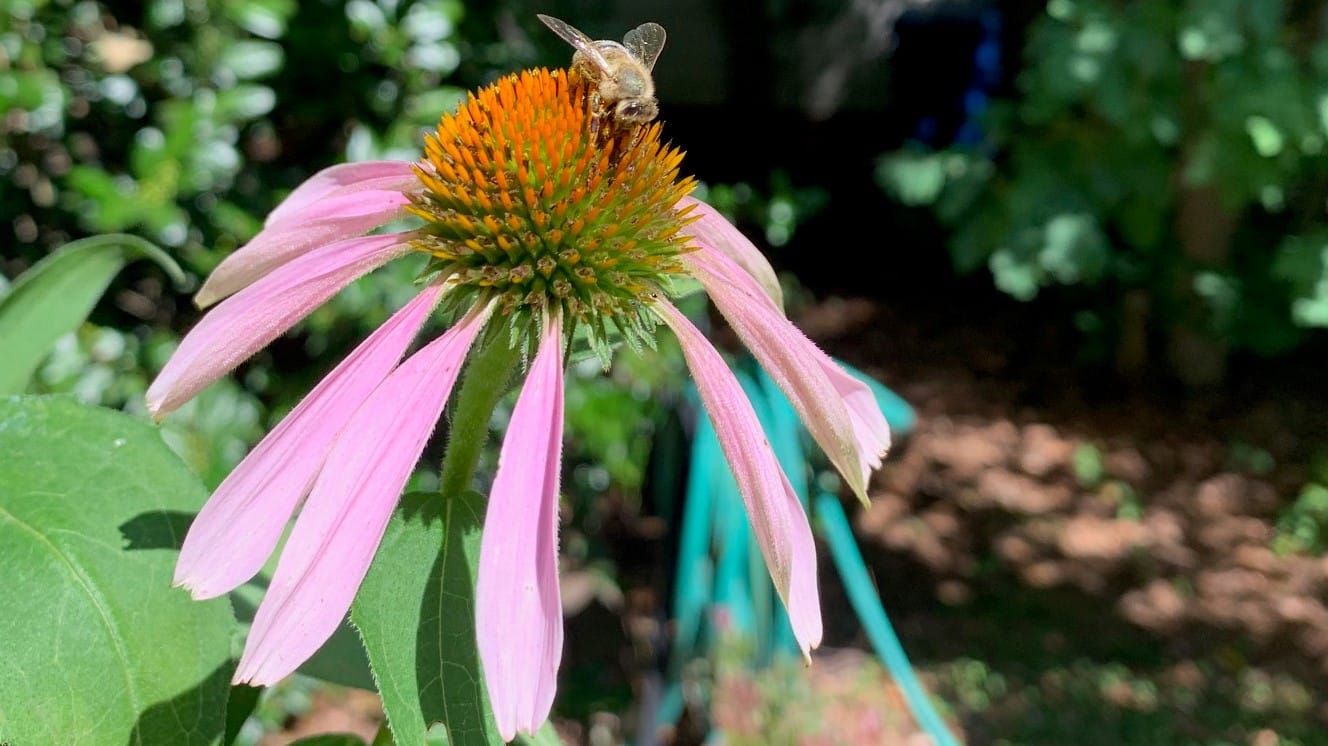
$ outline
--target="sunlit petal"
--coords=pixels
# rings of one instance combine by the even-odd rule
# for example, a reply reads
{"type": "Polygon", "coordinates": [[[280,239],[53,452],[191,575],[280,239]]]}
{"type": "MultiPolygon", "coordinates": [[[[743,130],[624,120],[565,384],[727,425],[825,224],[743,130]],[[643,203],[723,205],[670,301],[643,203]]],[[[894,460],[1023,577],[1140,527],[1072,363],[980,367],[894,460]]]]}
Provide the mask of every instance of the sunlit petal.
{"type": "Polygon", "coordinates": [[[789,399],[805,426],[845,479],[851,490],[864,502],[870,473],[879,466],[890,443],[889,428],[868,387],[848,374],[788,320],[767,298],[758,283],[725,255],[703,249],[686,255],[683,260],[736,332],[789,399]]]}
{"type": "Polygon", "coordinates": [[[419,190],[420,186],[410,162],[398,161],[368,161],[334,165],[316,173],[298,186],[270,213],[264,224],[269,228],[285,223],[299,222],[305,209],[332,194],[363,189],[392,190],[395,183],[401,191],[419,190]]]}
{"type": "Polygon", "coordinates": [[[518,732],[533,733],[550,715],[563,643],[563,622],[559,591],[557,551],[558,505],[564,403],[560,324],[555,321],[548,326],[509,423],[487,509],[482,540],[476,603],[478,644],[490,699],[501,736],[510,742],[518,732]]]}
{"type": "Polygon", "coordinates": [[[306,255],[292,261],[220,304],[206,315],[187,335],[150,387],[146,396],[149,410],[157,419],[172,411],[276,338],[355,279],[408,250],[400,235],[362,237],[339,242],[314,255],[306,255]]]}
{"type": "Polygon", "coordinates": [[[477,309],[444,335],[418,351],[391,373],[358,409],[334,443],[282,553],[279,564],[256,615],[234,681],[263,685],[275,683],[304,662],[331,636],[346,613],[375,553],[395,504],[441,414],[470,346],[488,315],[477,309]]]}
{"type": "Polygon", "coordinates": [[[247,244],[231,254],[214,269],[193,299],[200,308],[209,306],[255,282],[277,268],[307,252],[338,241],[361,235],[399,216],[408,199],[403,192],[394,190],[366,190],[345,194],[335,194],[302,210],[302,219],[266,228],[247,244]]]}
{"type": "Polygon", "coordinates": [[[817,583],[815,546],[806,514],[773,452],[750,402],[727,364],[710,343],[677,309],[662,300],[656,306],[657,313],[676,334],[704,405],[735,478],[755,534],[774,584],[788,611],[794,633],[805,657],[821,642],[822,630],[817,583]]]}
{"type": "Polygon", "coordinates": [[[188,589],[196,599],[206,599],[225,593],[257,574],[275,547],[288,520],[311,487],[332,442],[357,409],[392,370],[441,296],[441,285],[429,285],[366,340],[326,377],[266,436],[218,487],[189,528],[176,566],[175,583],[188,589]]]}

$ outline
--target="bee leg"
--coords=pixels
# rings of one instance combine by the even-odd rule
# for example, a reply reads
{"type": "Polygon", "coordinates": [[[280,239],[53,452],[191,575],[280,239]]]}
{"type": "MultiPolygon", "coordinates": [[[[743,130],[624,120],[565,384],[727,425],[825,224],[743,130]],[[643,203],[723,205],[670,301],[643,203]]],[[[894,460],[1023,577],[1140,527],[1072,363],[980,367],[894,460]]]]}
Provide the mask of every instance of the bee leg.
{"type": "Polygon", "coordinates": [[[630,150],[637,145],[642,136],[645,126],[636,126],[619,123],[618,126],[620,130],[627,130],[624,146],[623,150],[630,150]]]}
{"type": "Polygon", "coordinates": [[[592,141],[598,137],[601,121],[607,112],[603,104],[598,91],[592,89],[589,95],[589,100],[591,116],[590,125],[590,133],[592,141]]]}

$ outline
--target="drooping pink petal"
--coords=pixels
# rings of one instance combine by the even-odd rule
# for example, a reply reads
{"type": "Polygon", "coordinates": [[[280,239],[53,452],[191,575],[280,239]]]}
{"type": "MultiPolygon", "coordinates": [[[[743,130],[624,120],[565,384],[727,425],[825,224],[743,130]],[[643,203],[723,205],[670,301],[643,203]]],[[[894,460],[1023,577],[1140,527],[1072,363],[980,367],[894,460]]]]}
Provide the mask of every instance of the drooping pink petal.
{"type": "Polygon", "coordinates": [[[683,197],[678,203],[678,209],[691,208],[690,215],[699,215],[699,218],[684,228],[684,232],[692,236],[698,244],[725,255],[748,273],[782,312],[784,304],[782,289],[774,270],[760,250],[720,213],[705,203],[691,197],[683,197]]]}
{"type": "Polygon", "coordinates": [[[891,445],[891,432],[887,421],[874,395],[869,387],[846,371],[826,354],[822,353],[817,356],[819,367],[842,398],[849,415],[858,449],[859,464],[865,479],[874,471],[880,467],[885,454],[891,445]]]}
{"type": "Polygon", "coordinates": [[[547,719],[552,705],[563,644],[563,625],[557,566],[558,503],[564,404],[560,324],[554,320],[546,328],[537,354],[512,415],[501,451],[496,475],[489,498],[482,538],[476,597],[477,640],[490,700],[502,738],[510,742],[519,731],[533,734],[547,719]]]}
{"type": "Polygon", "coordinates": [[[704,336],[673,306],[661,300],[654,309],[675,333],[742,496],[750,521],[775,586],[787,608],[793,630],[805,657],[820,643],[822,628],[818,594],[815,547],[807,517],[793,489],[778,462],[748,399],[727,364],[704,336]]]}
{"type": "Polygon", "coordinates": [[[393,369],[443,293],[441,284],[431,284],[394,315],[333,370],[246,457],[217,488],[190,527],[175,568],[175,585],[186,587],[197,600],[211,598],[227,592],[254,576],[262,567],[279,540],[286,524],[314,482],[334,439],[361,404],[393,369]]]}
{"type": "Polygon", "coordinates": [[[234,681],[268,686],[292,672],[330,637],[346,613],[376,551],[395,504],[441,414],[469,348],[488,316],[487,309],[476,309],[443,336],[421,349],[391,373],[357,410],[334,443],[282,553],[278,566],[256,615],[234,681]]]}
{"type": "Polygon", "coordinates": [[[401,235],[370,236],[340,241],[315,254],[307,254],[292,261],[228,299],[206,314],[186,336],[147,392],[148,410],[158,419],[176,408],[270,342],[355,279],[410,249],[401,235]]]}
{"type": "Polygon", "coordinates": [[[705,248],[683,255],[683,262],[702,285],[738,335],[788,397],[805,426],[860,500],[867,502],[866,488],[872,471],[878,467],[890,443],[889,428],[868,387],[845,372],[777,309],[754,279],[725,255],[705,248]]]}
{"type": "Polygon", "coordinates": [[[285,198],[268,216],[265,225],[271,227],[287,222],[298,222],[303,209],[333,193],[345,190],[353,191],[363,188],[389,190],[394,188],[391,183],[399,184],[398,190],[407,191],[419,188],[419,182],[412,169],[413,163],[405,161],[367,161],[335,165],[318,172],[302,183],[285,198]]]}
{"type": "Polygon", "coordinates": [[[194,298],[197,307],[204,308],[246,287],[292,259],[323,245],[360,235],[403,214],[402,207],[410,201],[402,191],[372,189],[347,193],[335,192],[303,208],[298,220],[285,222],[265,228],[246,245],[232,253],[214,269],[194,298]]]}

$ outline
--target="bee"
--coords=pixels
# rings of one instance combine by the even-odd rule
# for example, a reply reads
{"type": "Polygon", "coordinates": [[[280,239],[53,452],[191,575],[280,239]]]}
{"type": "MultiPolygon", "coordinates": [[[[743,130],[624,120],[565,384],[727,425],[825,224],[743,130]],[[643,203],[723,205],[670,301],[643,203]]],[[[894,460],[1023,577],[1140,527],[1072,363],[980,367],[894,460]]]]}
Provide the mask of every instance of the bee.
{"type": "Polygon", "coordinates": [[[537,14],[541,21],[576,50],[572,59],[572,68],[592,86],[592,109],[598,117],[611,112],[613,119],[621,126],[648,124],[659,114],[651,72],[665,44],[666,33],[663,27],[653,22],[643,24],[628,32],[621,43],[609,40],[593,40],[566,22],[547,15],[537,14]]]}

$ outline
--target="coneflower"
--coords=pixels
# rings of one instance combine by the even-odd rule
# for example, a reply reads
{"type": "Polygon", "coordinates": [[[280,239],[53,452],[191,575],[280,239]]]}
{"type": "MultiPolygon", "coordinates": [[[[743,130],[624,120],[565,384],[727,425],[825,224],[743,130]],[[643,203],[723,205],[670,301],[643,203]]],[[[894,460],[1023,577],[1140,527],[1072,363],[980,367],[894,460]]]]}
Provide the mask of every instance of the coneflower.
{"type": "Polygon", "coordinates": [[[564,634],[557,574],[558,499],[563,419],[564,352],[574,331],[581,328],[606,364],[619,337],[635,348],[651,344],[660,321],[675,333],[745,501],[750,520],[804,656],[821,641],[815,549],[807,519],[740,386],[717,351],[669,301],[678,279],[694,277],[789,398],[809,430],[859,498],[889,444],[889,430],[868,388],[843,371],[785,318],[772,269],[753,245],[713,209],[687,196],[694,182],[678,176],[682,153],[660,142],[660,126],[616,127],[591,115],[586,88],[562,72],[539,69],[501,78],[441,120],[419,163],[373,162],[334,166],[311,177],[273,211],[260,234],[218,266],[196,297],[201,307],[216,304],[186,337],[147,392],[150,411],[160,419],[266,345],[358,277],[398,257],[421,252],[429,257],[418,295],[351,353],[262,441],[218,488],[192,525],[181,551],[175,581],[201,600],[225,593],[256,575],[273,551],[288,521],[304,502],[255,619],[234,680],[269,685],[295,670],[327,640],[345,615],[378,546],[394,506],[439,418],[472,346],[481,334],[530,353],[531,361],[506,433],[488,502],[476,593],[477,643],[496,720],[505,740],[540,727],[552,705],[564,634]],[[453,320],[451,329],[402,361],[403,355],[431,313],[453,320]],[[395,233],[362,235],[406,214],[422,219],[421,226],[395,233]]]}

